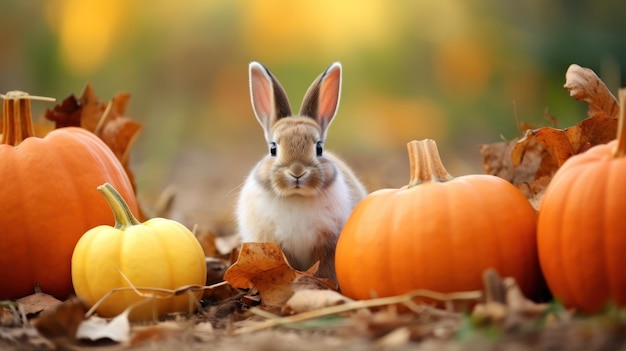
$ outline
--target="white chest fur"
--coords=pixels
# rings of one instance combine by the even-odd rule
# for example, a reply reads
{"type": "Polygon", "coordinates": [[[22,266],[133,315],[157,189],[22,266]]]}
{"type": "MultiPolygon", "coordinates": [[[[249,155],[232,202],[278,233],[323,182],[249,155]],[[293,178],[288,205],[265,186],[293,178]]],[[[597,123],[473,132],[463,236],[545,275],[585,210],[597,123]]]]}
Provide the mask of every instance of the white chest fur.
{"type": "Polygon", "coordinates": [[[284,252],[288,252],[296,262],[291,262],[294,267],[301,270],[308,268],[316,262],[318,258],[313,257],[314,247],[319,244],[321,233],[331,233],[338,236],[352,208],[351,195],[343,179],[339,176],[331,185],[315,196],[310,197],[300,196],[281,197],[275,196],[268,196],[267,192],[254,182],[246,182],[241,192],[247,195],[240,198],[237,209],[237,216],[240,235],[244,242],[273,242],[279,244],[284,252]]]}

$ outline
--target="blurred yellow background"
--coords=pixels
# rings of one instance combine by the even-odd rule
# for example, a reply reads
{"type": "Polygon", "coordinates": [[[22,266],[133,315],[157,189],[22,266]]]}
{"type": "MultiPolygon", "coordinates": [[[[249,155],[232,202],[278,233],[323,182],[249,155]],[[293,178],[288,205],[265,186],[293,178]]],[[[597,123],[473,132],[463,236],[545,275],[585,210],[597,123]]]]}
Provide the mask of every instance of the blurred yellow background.
{"type": "MultiPolygon", "coordinates": [[[[226,215],[248,170],[267,152],[261,130],[252,113],[248,97],[247,66],[251,60],[260,61],[274,73],[286,89],[296,110],[309,83],[333,61],[341,61],[344,69],[342,98],[337,118],[330,129],[328,147],[344,157],[360,173],[371,189],[402,186],[409,177],[404,145],[411,139],[433,138],[438,142],[443,159],[452,175],[482,172],[478,145],[517,137],[516,119],[540,126],[551,124],[544,117],[545,109],[558,118],[560,127],[572,125],[585,116],[586,105],[573,100],[563,88],[565,69],[573,62],[594,69],[614,92],[623,83],[626,48],[622,43],[626,33],[626,13],[619,0],[583,1],[546,1],[446,0],[398,1],[370,0],[263,1],[223,0],[199,1],[63,0],[31,1],[9,0],[0,4],[0,91],[21,90],[62,100],[71,94],[79,95],[87,82],[91,82],[101,100],[107,100],[120,90],[132,93],[128,115],[145,125],[131,156],[140,198],[148,210],[165,187],[175,184],[177,196],[172,216],[189,224],[205,221],[209,217],[226,215]]],[[[34,103],[33,110],[39,114],[52,105],[34,103]]]]}

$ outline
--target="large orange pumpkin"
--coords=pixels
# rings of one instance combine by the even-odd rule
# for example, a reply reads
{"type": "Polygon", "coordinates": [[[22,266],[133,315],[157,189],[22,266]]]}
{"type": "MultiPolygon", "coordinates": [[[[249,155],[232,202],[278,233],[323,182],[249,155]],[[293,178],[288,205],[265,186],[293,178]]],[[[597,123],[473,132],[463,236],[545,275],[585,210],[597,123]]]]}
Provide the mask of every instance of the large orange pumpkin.
{"type": "Polygon", "coordinates": [[[626,128],[626,90],[622,89],[619,93],[620,101],[620,111],[618,127],[618,139],[606,144],[598,145],[581,154],[569,158],[554,175],[545,192],[540,206],[538,226],[538,247],[541,266],[547,283],[555,298],[567,306],[588,313],[596,312],[611,303],[622,307],[626,306],[626,128]]]}
{"type": "Polygon", "coordinates": [[[391,296],[419,289],[427,289],[445,293],[483,289],[482,273],[489,268],[494,268],[503,276],[513,276],[526,295],[535,296],[543,286],[536,252],[536,212],[518,189],[503,179],[489,175],[470,175],[454,178],[448,174],[441,162],[433,139],[408,143],[412,176],[409,185],[399,189],[383,189],[372,193],[359,203],[349,218],[339,238],[336,250],[336,274],[342,293],[356,299],[391,296]]]}
{"type": "Polygon", "coordinates": [[[35,138],[31,118],[29,95],[21,92],[11,92],[4,95],[2,134],[0,141],[0,299],[18,298],[32,293],[37,289],[63,299],[72,293],[70,266],[73,249],[81,235],[89,229],[101,224],[114,224],[114,219],[109,207],[97,189],[100,184],[108,182],[114,185],[123,195],[133,212],[137,214],[137,205],[133,190],[123,168],[110,149],[95,135],[83,129],[74,127],[62,128],[51,132],[44,138],[35,138]]]}

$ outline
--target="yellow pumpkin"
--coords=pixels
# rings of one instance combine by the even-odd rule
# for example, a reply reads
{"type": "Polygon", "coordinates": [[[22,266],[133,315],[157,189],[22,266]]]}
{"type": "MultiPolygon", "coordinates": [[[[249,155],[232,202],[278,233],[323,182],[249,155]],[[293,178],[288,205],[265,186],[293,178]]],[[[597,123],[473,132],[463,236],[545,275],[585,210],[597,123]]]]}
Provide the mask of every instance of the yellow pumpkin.
{"type": "Polygon", "coordinates": [[[200,298],[201,292],[176,296],[158,289],[173,290],[186,285],[206,285],[206,266],[204,252],[196,238],[186,227],[175,221],[162,218],[154,218],[142,223],[134,217],[121,196],[109,183],[98,187],[113,211],[116,223],[114,227],[103,225],[91,229],[80,238],[73,252],[71,270],[73,283],[76,294],[92,306],[113,289],[133,286],[143,293],[155,295],[146,302],[140,305],[139,301],[146,299],[132,290],[117,291],[110,296],[96,309],[101,316],[110,317],[118,315],[131,305],[136,304],[130,315],[131,320],[144,320],[174,312],[188,311],[194,300],[200,298]]]}

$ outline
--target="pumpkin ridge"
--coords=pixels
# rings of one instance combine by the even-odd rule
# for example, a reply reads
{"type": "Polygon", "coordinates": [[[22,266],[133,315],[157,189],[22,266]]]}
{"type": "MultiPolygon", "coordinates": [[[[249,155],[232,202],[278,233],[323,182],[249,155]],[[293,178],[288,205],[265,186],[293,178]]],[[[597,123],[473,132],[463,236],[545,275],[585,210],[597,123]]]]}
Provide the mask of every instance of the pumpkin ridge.
{"type": "MultiPolygon", "coordinates": [[[[617,268],[620,264],[611,264],[611,262],[620,262],[619,256],[626,252],[626,244],[620,245],[619,237],[626,233],[626,220],[621,215],[617,218],[613,218],[614,213],[610,211],[602,211],[604,218],[601,222],[603,223],[603,232],[608,232],[603,248],[604,252],[604,262],[608,288],[610,293],[609,296],[612,302],[620,305],[624,304],[626,300],[620,301],[619,296],[614,292],[621,291],[626,287],[626,284],[620,285],[621,277],[623,274],[621,270],[617,268]],[[607,228],[606,223],[615,223],[615,228],[607,228]],[[624,250],[611,250],[612,247],[620,247],[624,250]],[[617,257],[612,256],[617,255],[617,257]]],[[[607,167],[608,171],[607,181],[604,184],[604,194],[608,193],[608,189],[623,189],[623,178],[621,175],[626,171],[626,167],[618,162],[610,162],[607,167]]],[[[617,197],[605,196],[604,203],[605,208],[609,208],[613,205],[621,209],[626,208],[626,204],[622,197],[617,197]],[[614,200],[617,204],[611,202],[614,200]]]]}
{"type": "MultiPolygon", "coordinates": [[[[586,290],[592,285],[594,290],[603,291],[606,286],[606,277],[595,273],[604,271],[598,271],[596,265],[599,261],[588,261],[589,257],[583,253],[580,257],[573,257],[563,253],[566,258],[564,265],[576,264],[578,262],[583,262],[580,272],[575,272],[570,269],[564,269],[563,274],[566,281],[566,285],[571,292],[572,301],[577,305],[583,305],[587,303],[586,298],[586,290]],[[589,275],[594,276],[598,279],[603,281],[601,286],[590,284],[594,281],[588,281],[589,275]],[[587,270],[592,270],[595,274],[588,274],[587,270]]],[[[582,245],[589,245],[590,243],[581,243],[580,236],[586,234],[589,219],[585,217],[584,212],[575,208],[582,206],[581,201],[569,201],[573,191],[568,191],[566,196],[563,201],[564,205],[563,212],[578,214],[579,218],[575,221],[569,221],[563,216],[563,227],[573,226],[573,228],[565,230],[565,233],[569,233],[567,237],[561,238],[575,243],[576,251],[580,251],[582,245]]],[[[571,189],[578,189],[577,194],[578,200],[583,199],[585,203],[591,202],[596,203],[591,198],[593,193],[593,189],[587,186],[590,181],[595,181],[593,175],[592,168],[581,168],[571,183],[571,189]]],[[[605,247],[594,240],[593,244],[599,248],[605,247]]],[[[597,240],[601,240],[599,236],[594,236],[597,240]]],[[[591,304],[597,304],[594,300],[591,304]]],[[[598,253],[602,255],[605,253],[598,253]]]]}
{"type": "MultiPolygon", "coordinates": [[[[73,277],[73,281],[80,281],[84,283],[85,290],[85,294],[84,298],[89,302],[91,302],[95,300],[93,291],[93,287],[90,280],[86,279],[86,274],[87,270],[80,270],[79,272],[84,277],[77,279],[73,277]]],[[[92,235],[85,239],[87,239],[85,243],[87,247],[85,250],[79,250],[80,252],[87,253],[98,249],[94,246],[95,242],[93,235],[92,235]]],[[[82,254],[80,258],[76,261],[84,261],[89,262],[86,264],[91,264],[91,261],[85,259],[85,254],[82,254]]]]}
{"type": "MultiPolygon", "coordinates": [[[[546,235],[556,235],[558,242],[549,246],[553,249],[554,245],[559,248],[558,255],[558,260],[551,256],[549,260],[558,264],[558,269],[553,270],[563,272],[557,285],[562,285],[564,289],[571,291],[579,289],[574,282],[576,280],[569,276],[566,265],[567,265],[566,261],[568,260],[567,250],[563,244],[563,242],[571,239],[567,237],[565,233],[558,233],[550,232],[546,235]]],[[[570,202],[569,199],[571,193],[566,191],[566,196],[561,200],[563,213],[568,210],[566,208],[570,202]]],[[[558,228],[562,228],[568,224],[565,216],[561,216],[556,227],[558,228]]],[[[550,231],[554,231],[555,226],[551,226],[550,231]]],[[[549,287],[553,291],[558,290],[551,286],[549,287]]],[[[566,304],[571,303],[568,301],[561,301],[566,304]]],[[[544,199],[545,199],[548,192],[547,190],[544,199]]],[[[560,299],[560,296],[554,296],[560,299]]],[[[554,187],[553,187],[553,189],[559,189],[554,187]]],[[[551,251],[549,254],[553,254],[551,251]]]]}
{"type": "Polygon", "coordinates": [[[617,141],[611,154],[615,158],[620,158],[626,156],[626,106],[623,104],[626,103],[626,89],[620,89],[618,92],[618,97],[620,102],[620,106],[618,119],[617,134],[617,141]]]}
{"type": "MultiPolygon", "coordinates": [[[[471,219],[475,224],[471,227],[482,227],[485,233],[491,233],[491,237],[476,242],[473,248],[468,247],[473,253],[472,257],[473,261],[473,265],[477,267],[481,266],[489,260],[494,260],[491,265],[488,264],[481,269],[484,270],[491,268],[501,274],[502,269],[498,269],[497,267],[505,268],[502,264],[499,250],[493,250],[493,243],[496,242],[499,246],[499,231],[503,228],[495,228],[495,219],[489,218],[486,213],[486,209],[481,207],[474,207],[471,215],[471,219]]],[[[478,180],[473,187],[466,180],[467,178],[461,177],[463,181],[463,188],[466,194],[463,198],[468,198],[471,193],[472,204],[479,204],[483,203],[487,206],[491,206],[490,202],[485,203],[486,200],[490,200],[481,195],[482,190],[485,183],[481,178],[476,178],[472,181],[478,180]]],[[[502,193],[498,196],[504,196],[502,193]]],[[[497,223],[498,227],[501,224],[497,223]]],[[[480,289],[479,285],[477,288],[480,289]]]]}
{"type": "MultiPolygon", "coordinates": [[[[20,272],[8,269],[9,275],[18,274],[10,280],[15,284],[15,280],[21,281],[26,277],[35,277],[35,264],[33,259],[28,259],[36,255],[32,249],[38,245],[37,241],[30,236],[19,233],[14,229],[9,228],[8,231],[12,233],[9,237],[11,241],[20,239],[24,249],[24,256],[20,258],[19,262],[12,262],[22,266],[27,272],[20,272]]],[[[12,168],[11,173],[14,173],[15,179],[22,179],[22,175],[26,172],[23,162],[18,162],[21,155],[14,150],[9,149],[5,155],[11,155],[12,159],[5,163],[7,166],[11,164],[12,168]]],[[[27,218],[14,218],[10,220],[22,221],[28,229],[28,232],[33,232],[33,228],[37,227],[37,220],[29,217],[27,218]]],[[[14,181],[10,191],[23,195],[30,190],[18,181],[14,181]]],[[[13,213],[28,213],[27,201],[11,201],[11,206],[19,206],[19,211],[13,213]]],[[[10,250],[12,251],[16,249],[13,245],[9,245],[5,250],[0,251],[4,254],[10,250]]],[[[24,291],[24,295],[31,294],[34,290],[24,291]]],[[[36,279],[33,279],[32,284],[33,289],[36,283],[36,279]]],[[[7,173],[0,170],[2,175],[7,173]]],[[[0,241],[5,242],[5,239],[0,241]]],[[[2,216],[7,215],[3,213],[2,216]]]]}

